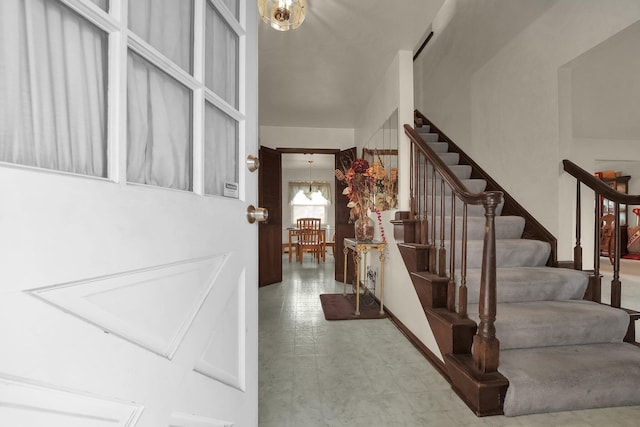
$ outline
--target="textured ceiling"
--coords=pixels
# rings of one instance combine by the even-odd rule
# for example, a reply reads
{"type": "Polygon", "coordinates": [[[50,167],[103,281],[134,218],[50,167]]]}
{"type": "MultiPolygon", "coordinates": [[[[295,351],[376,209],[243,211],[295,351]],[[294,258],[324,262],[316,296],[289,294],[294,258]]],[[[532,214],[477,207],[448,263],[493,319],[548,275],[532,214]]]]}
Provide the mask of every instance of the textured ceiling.
{"type": "Polygon", "coordinates": [[[399,49],[415,51],[421,44],[434,17],[444,0],[397,0],[392,2],[380,0],[308,0],[307,15],[304,23],[298,29],[285,32],[275,31],[260,20],[259,26],[259,125],[295,127],[340,128],[354,128],[358,110],[366,105],[375,89],[377,80],[381,79],[399,49]]]}

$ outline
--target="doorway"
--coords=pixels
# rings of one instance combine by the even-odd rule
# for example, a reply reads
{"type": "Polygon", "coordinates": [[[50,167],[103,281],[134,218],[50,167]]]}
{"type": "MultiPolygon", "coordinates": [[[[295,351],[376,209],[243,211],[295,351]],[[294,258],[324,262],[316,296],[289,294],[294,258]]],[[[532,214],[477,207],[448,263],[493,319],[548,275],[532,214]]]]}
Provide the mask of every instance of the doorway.
{"type": "MultiPolygon", "coordinates": [[[[335,241],[332,253],[342,254],[342,240],[346,237],[353,237],[353,226],[349,224],[349,209],[346,205],[348,201],[346,196],[342,194],[343,184],[335,179],[335,169],[344,169],[344,165],[350,165],[356,154],[355,147],[343,151],[336,149],[306,149],[288,148],[270,149],[262,147],[269,154],[278,154],[277,165],[272,166],[278,169],[279,173],[275,175],[262,171],[259,187],[259,192],[265,204],[269,203],[270,217],[278,218],[278,224],[261,224],[261,227],[280,227],[280,234],[273,231],[260,234],[260,276],[264,265],[266,271],[266,258],[272,259],[271,268],[275,262],[281,267],[281,263],[273,257],[274,251],[280,260],[283,247],[283,243],[288,243],[288,229],[293,223],[293,209],[290,203],[292,198],[289,194],[289,182],[306,182],[313,181],[329,183],[331,202],[326,209],[327,240],[335,241]],[[280,189],[278,195],[267,189],[271,187],[280,189]],[[263,199],[265,194],[271,194],[269,201],[263,199]],[[272,176],[271,180],[266,178],[272,176]]],[[[344,261],[341,256],[336,256],[334,278],[340,281],[344,280],[343,273],[344,261]]],[[[272,275],[273,279],[260,281],[260,286],[276,283],[281,279],[281,269],[278,281],[274,278],[278,275],[272,275]]]]}

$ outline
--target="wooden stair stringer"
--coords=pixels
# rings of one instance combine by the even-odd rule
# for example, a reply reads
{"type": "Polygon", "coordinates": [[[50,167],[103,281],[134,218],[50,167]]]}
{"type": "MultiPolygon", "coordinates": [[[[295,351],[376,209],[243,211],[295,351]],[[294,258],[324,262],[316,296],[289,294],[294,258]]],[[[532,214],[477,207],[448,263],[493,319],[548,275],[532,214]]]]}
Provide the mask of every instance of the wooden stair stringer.
{"type": "MultiPolygon", "coordinates": [[[[446,307],[449,278],[432,274],[426,271],[429,261],[429,246],[415,243],[405,243],[403,238],[397,244],[406,267],[409,272],[415,290],[439,349],[442,355],[445,371],[453,390],[470,408],[478,416],[502,415],[502,404],[509,383],[500,373],[486,374],[481,373],[474,368],[471,357],[471,347],[477,328],[476,322],[467,318],[461,318],[458,313],[449,311],[446,307]]],[[[416,221],[405,219],[397,219],[393,221],[395,238],[414,235],[416,221]]],[[[397,218],[404,216],[404,213],[398,213],[397,218]]],[[[408,240],[413,240],[411,236],[408,240]]]]}
{"type": "Polygon", "coordinates": [[[498,372],[488,373],[483,373],[476,369],[470,354],[450,354],[444,354],[445,364],[451,385],[453,390],[467,405],[477,416],[482,416],[503,415],[503,405],[509,382],[503,375],[498,372]]]}

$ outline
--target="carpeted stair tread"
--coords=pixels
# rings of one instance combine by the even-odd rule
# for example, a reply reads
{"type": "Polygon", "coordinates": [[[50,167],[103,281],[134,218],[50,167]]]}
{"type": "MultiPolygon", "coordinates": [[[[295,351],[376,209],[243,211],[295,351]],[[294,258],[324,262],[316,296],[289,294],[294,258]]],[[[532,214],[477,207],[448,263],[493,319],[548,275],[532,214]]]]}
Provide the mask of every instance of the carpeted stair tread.
{"type": "Polygon", "coordinates": [[[640,405],[640,394],[637,389],[640,382],[640,350],[636,346],[625,343],[599,344],[506,350],[501,352],[499,371],[510,381],[504,403],[504,415],[515,416],[536,413],[631,405],[640,405]]]}
{"type": "MultiPolygon", "coordinates": [[[[472,170],[471,166],[467,165],[448,165],[453,174],[463,181],[471,177],[472,170]]],[[[437,176],[436,181],[436,188],[440,187],[441,180],[440,176],[437,176]]],[[[428,169],[428,176],[431,176],[431,166],[428,169]]],[[[428,191],[430,191],[431,183],[427,188],[428,191]]]]}
{"type": "Polygon", "coordinates": [[[436,153],[444,153],[448,152],[449,147],[447,142],[428,142],[427,145],[436,153]]]}
{"type": "Polygon", "coordinates": [[[414,128],[415,131],[420,134],[425,133],[430,133],[430,126],[428,125],[422,125],[424,126],[414,128]]]}
{"type": "MultiPolygon", "coordinates": [[[[469,175],[464,171],[461,170],[467,178],[461,178],[460,180],[466,188],[468,192],[473,193],[480,193],[484,191],[486,187],[486,180],[476,178],[472,179],[468,178],[469,175]]],[[[437,177],[436,182],[436,195],[440,195],[442,190],[441,183],[441,179],[437,177]]],[[[450,196],[452,192],[449,185],[445,184],[445,196],[450,196]]],[[[427,189],[427,194],[430,195],[432,191],[431,185],[427,189]]],[[[456,173],[456,169],[452,169],[456,175],[460,178],[462,174],[456,173]]]]}
{"type": "Polygon", "coordinates": [[[424,141],[429,143],[430,142],[437,142],[439,139],[439,134],[435,133],[420,132],[419,134],[423,140],[424,141]]]}
{"type": "MultiPolygon", "coordinates": [[[[499,370],[509,382],[503,409],[506,416],[627,405],[640,405],[640,348],[623,342],[631,317],[624,311],[582,299],[588,286],[588,273],[576,270],[546,267],[552,245],[543,241],[521,239],[526,220],[519,217],[501,216],[503,205],[497,207],[495,220],[496,242],[496,278],[497,296],[496,335],[500,343],[499,370]]],[[[469,318],[479,323],[478,309],[485,221],[483,205],[468,205],[467,275],[466,280],[469,318]]],[[[479,193],[486,190],[486,181],[471,179],[471,168],[459,164],[460,154],[448,151],[450,146],[425,126],[416,130],[422,138],[461,181],[470,193],[479,193]]],[[[445,251],[450,252],[451,226],[451,191],[448,185],[442,190],[441,179],[437,176],[433,209],[437,215],[432,219],[431,207],[427,207],[429,234],[436,236],[435,246],[440,249],[442,236],[445,251]],[[444,216],[444,234],[440,234],[441,222],[440,214],[444,216]]],[[[456,199],[455,210],[456,291],[461,281],[460,268],[463,203],[456,199]]],[[[430,181],[426,189],[430,206],[433,192],[430,181]]],[[[432,173],[430,164],[427,173],[432,173]]]]}
{"type": "MultiPolygon", "coordinates": [[[[521,237],[524,229],[525,223],[524,218],[517,216],[496,216],[495,222],[496,239],[517,239],[521,237]]],[[[467,222],[467,236],[468,240],[482,240],[484,236],[484,229],[486,221],[485,217],[473,216],[469,216],[467,222]]],[[[460,240],[462,235],[462,228],[463,222],[462,217],[457,216],[455,223],[456,240],[460,240]]],[[[451,216],[445,216],[445,240],[450,238],[451,216]]],[[[440,229],[441,223],[440,216],[435,216],[436,236],[440,236],[440,229]]],[[[427,219],[429,223],[432,219],[430,215],[427,219]]]]}
{"type": "MultiPolygon", "coordinates": [[[[525,239],[502,239],[496,241],[496,263],[497,267],[534,267],[543,266],[547,263],[551,250],[549,243],[535,240],[525,239]]],[[[481,268],[482,260],[483,240],[469,240],[467,244],[467,269],[481,268]]],[[[455,268],[460,268],[461,256],[461,242],[457,241],[455,246],[456,252],[456,263],[455,268]]],[[[449,241],[445,241],[444,247],[447,251],[450,248],[449,241]]],[[[435,246],[440,247],[440,243],[438,241],[435,246]]]]}
{"type": "MultiPolygon", "coordinates": [[[[588,284],[588,276],[586,272],[568,269],[563,269],[548,267],[519,267],[515,268],[496,268],[497,303],[560,300],[582,300],[588,284]]],[[[473,305],[479,302],[479,297],[481,274],[481,269],[468,269],[466,279],[468,302],[473,305]]],[[[460,271],[456,271],[456,283],[460,284],[461,276],[460,271]]]]}
{"type": "MultiPolygon", "coordinates": [[[[629,324],[629,315],[622,310],[584,300],[566,300],[564,301],[540,301],[516,303],[499,303],[497,307],[497,315],[495,324],[497,336],[502,350],[513,348],[527,348],[614,342],[621,342],[625,335],[629,324]]],[[[478,322],[478,304],[468,304],[469,318],[478,322]]]]}
{"type": "MultiPolygon", "coordinates": [[[[467,205],[467,212],[468,216],[477,216],[484,217],[485,213],[484,205],[467,205]]],[[[445,216],[450,215],[451,211],[451,196],[445,196],[445,216]]],[[[463,208],[463,203],[460,199],[456,198],[456,215],[461,215],[463,208]]],[[[435,199],[436,213],[439,214],[441,205],[440,196],[438,195],[435,199]]],[[[496,210],[496,216],[500,216],[505,202],[502,202],[497,205],[496,210]]],[[[427,213],[430,214],[431,212],[431,203],[427,208],[427,213]]]]}
{"type": "Polygon", "coordinates": [[[452,152],[449,152],[445,153],[438,153],[438,155],[443,162],[448,165],[454,165],[459,163],[459,154],[457,153],[452,152]]]}

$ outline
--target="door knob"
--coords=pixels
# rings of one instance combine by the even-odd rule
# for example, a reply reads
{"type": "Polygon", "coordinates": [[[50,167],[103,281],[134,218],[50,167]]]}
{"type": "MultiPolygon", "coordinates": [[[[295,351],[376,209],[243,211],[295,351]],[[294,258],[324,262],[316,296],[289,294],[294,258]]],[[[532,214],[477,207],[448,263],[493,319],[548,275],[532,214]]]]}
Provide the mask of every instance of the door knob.
{"type": "Polygon", "coordinates": [[[259,158],[253,155],[249,155],[247,158],[246,163],[249,171],[252,172],[256,171],[260,166],[260,162],[259,158]]]}
{"type": "Polygon", "coordinates": [[[262,222],[267,221],[268,217],[268,210],[265,208],[257,208],[250,204],[247,209],[247,219],[249,223],[253,223],[257,221],[262,222]]]}

